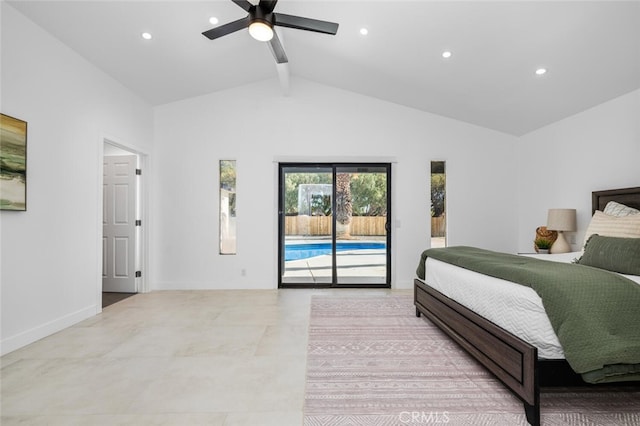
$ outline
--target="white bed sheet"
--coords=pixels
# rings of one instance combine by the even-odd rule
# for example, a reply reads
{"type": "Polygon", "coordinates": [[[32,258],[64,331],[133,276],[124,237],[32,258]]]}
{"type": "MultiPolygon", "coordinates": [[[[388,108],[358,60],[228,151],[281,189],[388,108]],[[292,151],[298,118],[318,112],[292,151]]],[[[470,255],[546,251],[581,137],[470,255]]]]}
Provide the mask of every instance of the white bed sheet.
{"type": "MultiPolygon", "coordinates": [[[[508,281],[488,276],[462,268],[431,258],[427,258],[425,266],[426,271],[425,282],[438,291],[534,346],[538,347],[538,357],[544,359],[564,359],[564,352],[543,307],[541,299],[533,289],[508,281]]],[[[535,257],[553,261],[570,262],[581,255],[580,251],[566,254],[536,255],[535,257]]],[[[640,284],[640,276],[628,276],[627,277],[640,284]]]]}

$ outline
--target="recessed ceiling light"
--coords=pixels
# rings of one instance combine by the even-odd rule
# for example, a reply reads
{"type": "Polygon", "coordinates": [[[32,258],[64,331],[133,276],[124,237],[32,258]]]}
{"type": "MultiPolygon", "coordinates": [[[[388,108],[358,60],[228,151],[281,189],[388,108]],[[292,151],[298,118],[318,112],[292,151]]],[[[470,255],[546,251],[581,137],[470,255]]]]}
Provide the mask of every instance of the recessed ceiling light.
{"type": "Polygon", "coordinates": [[[361,35],[368,35],[368,29],[366,28],[361,28],[359,32],[360,32],[361,35]]]}
{"type": "Polygon", "coordinates": [[[209,18],[209,22],[213,25],[217,25],[219,21],[217,17],[213,16],[209,18]]]}
{"type": "Polygon", "coordinates": [[[149,40],[152,39],[152,35],[151,34],[147,32],[143,32],[141,35],[145,40],[149,40]]]}
{"type": "Polygon", "coordinates": [[[535,74],[539,76],[543,75],[547,73],[547,69],[545,68],[538,68],[537,70],[536,68],[535,74]]]}
{"type": "Polygon", "coordinates": [[[450,58],[452,56],[452,52],[450,51],[445,51],[442,53],[442,57],[446,59],[450,58]]]}

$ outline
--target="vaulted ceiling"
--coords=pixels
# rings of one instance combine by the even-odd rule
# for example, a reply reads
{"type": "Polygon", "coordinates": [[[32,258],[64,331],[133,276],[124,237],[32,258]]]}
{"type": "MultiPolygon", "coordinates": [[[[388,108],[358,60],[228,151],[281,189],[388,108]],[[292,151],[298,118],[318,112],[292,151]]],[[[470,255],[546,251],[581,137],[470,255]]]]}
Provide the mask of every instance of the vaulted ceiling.
{"type": "Polygon", "coordinates": [[[336,36],[279,27],[278,31],[290,63],[277,66],[266,44],[252,39],[246,29],[211,41],[200,33],[213,27],[208,18],[215,16],[221,25],[245,16],[246,12],[229,0],[195,1],[40,1],[20,0],[7,3],[154,106],[270,78],[283,88],[283,96],[295,96],[295,85],[288,86],[288,76],[298,77],[519,136],[616,97],[640,88],[640,1],[402,1],[279,0],[275,12],[336,22],[340,25],[336,36]],[[547,74],[537,76],[535,70],[546,67],[547,74]],[[140,35],[148,31],[153,37],[146,41],[140,35]],[[449,59],[442,58],[444,50],[452,53],[449,59]],[[369,30],[366,36],[359,33],[362,28],[369,30]]]}

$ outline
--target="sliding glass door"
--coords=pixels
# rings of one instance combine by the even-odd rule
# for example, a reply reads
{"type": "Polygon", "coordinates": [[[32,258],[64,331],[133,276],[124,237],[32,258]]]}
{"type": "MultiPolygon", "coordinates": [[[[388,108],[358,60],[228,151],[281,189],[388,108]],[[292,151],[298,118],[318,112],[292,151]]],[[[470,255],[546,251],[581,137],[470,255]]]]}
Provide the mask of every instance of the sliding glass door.
{"type": "Polygon", "coordinates": [[[279,166],[279,287],[390,287],[390,164],[316,164],[286,163],[279,166]]]}
{"type": "Polygon", "coordinates": [[[345,165],[335,167],[336,184],[335,189],[335,227],[336,249],[335,261],[336,267],[336,283],[361,285],[366,284],[386,285],[391,283],[388,278],[389,266],[389,218],[389,174],[387,165],[345,165]]]}
{"type": "Polygon", "coordinates": [[[281,166],[280,171],[279,215],[280,219],[279,254],[280,262],[280,284],[331,284],[333,280],[333,230],[332,217],[333,169],[327,166],[297,165],[281,166]]]}

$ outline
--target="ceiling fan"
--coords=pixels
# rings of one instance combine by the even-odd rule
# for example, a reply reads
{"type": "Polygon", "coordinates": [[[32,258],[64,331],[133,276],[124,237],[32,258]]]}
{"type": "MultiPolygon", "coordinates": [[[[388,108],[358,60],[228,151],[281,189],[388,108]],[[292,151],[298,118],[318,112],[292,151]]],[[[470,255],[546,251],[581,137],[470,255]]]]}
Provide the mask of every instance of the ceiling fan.
{"type": "Polygon", "coordinates": [[[273,29],[274,26],[279,26],[335,35],[339,24],[331,22],[273,12],[278,0],[261,0],[255,5],[246,0],[231,0],[249,13],[246,17],[211,29],[201,34],[212,40],[248,27],[252,37],[260,41],[269,41],[269,45],[277,63],[287,63],[288,60],[283,47],[277,35],[273,29]]]}

